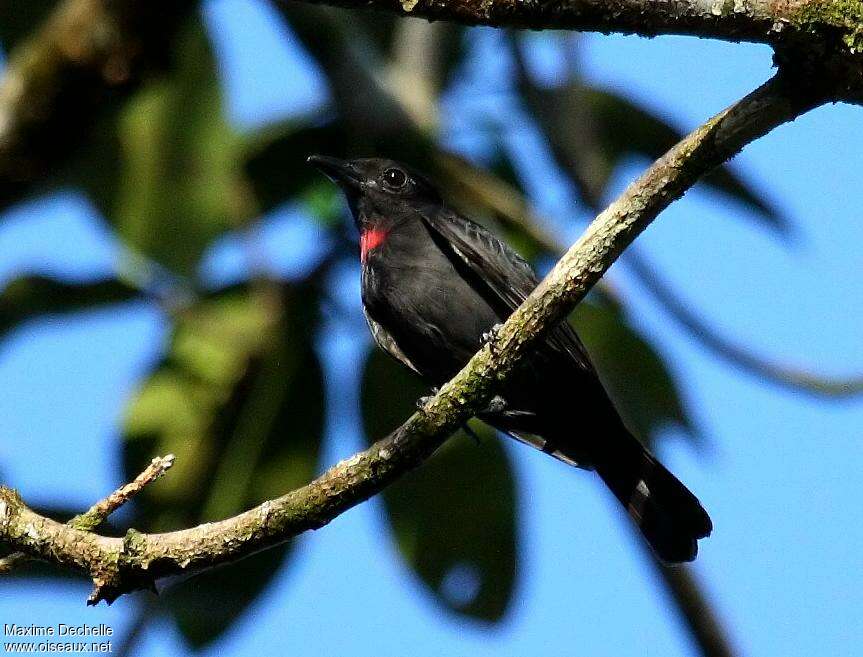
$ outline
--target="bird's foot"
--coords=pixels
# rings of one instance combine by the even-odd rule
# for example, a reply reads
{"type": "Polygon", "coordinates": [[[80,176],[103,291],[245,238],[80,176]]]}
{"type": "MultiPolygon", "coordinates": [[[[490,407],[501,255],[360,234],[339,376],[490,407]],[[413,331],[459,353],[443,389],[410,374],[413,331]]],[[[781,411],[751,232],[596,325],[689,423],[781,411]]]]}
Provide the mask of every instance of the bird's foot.
{"type": "Polygon", "coordinates": [[[430,395],[423,396],[417,399],[416,406],[418,410],[423,410],[427,403],[431,401],[435,395],[439,392],[439,388],[433,387],[430,395]]]}
{"type": "Polygon", "coordinates": [[[500,414],[505,412],[508,408],[508,402],[504,398],[499,395],[496,395],[490,400],[488,405],[484,411],[484,413],[495,414],[500,414]]]}
{"type": "Polygon", "coordinates": [[[496,345],[499,332],[503,325],[499,323],[494,325],[487,331],[481,334],[481,339],[483,344],[489,344],[491,350],[493,354],[496,353],[496,345]]]}

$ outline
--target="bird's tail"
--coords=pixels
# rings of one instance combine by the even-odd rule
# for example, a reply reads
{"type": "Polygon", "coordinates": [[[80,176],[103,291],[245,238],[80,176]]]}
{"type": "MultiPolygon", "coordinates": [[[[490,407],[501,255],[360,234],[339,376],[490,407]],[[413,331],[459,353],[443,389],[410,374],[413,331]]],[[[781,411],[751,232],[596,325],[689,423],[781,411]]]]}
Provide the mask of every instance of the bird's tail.
{"type": "Polygon", "coordinates": [[[656,554],[663,561],[673,563],[693,560],[697,553],[697,539],[708,536],[712,529],[712,523],[707,513],[693,494],[631,435],[627,432],[619,439],[612,442],[611,448],[594,461],[595,468],[602,479],[624,507],[656,554]]]}

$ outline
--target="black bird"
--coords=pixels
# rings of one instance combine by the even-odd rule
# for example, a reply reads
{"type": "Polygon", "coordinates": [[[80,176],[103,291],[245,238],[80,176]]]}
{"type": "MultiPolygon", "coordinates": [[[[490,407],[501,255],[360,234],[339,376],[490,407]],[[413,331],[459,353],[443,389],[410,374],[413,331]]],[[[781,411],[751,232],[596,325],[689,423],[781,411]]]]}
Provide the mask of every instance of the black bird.
{"type": "MultiPolygon", "coordinates": [[[[481,346],[488,332],[505,320],[539,283],[531,267],[501,239],[447,207],[433,185],[421,174],[395,161],[378,158],[346,160],[314,155],[309,160],[343,189],[360,235],[363,308],[374,339],[382,349],[437,387],[455,375],[481,346]]],[[[524,360],[490,408],[478,415],[484,422],[569,464],[596,470],[633,519],[656,554],[666,562],[691,561],[697,554],[697,540],[710,534],[712,522],[694,495],[643,447],[625,427],[603,387],[585,349],[572,327],[563,321],[524,360]]]]}

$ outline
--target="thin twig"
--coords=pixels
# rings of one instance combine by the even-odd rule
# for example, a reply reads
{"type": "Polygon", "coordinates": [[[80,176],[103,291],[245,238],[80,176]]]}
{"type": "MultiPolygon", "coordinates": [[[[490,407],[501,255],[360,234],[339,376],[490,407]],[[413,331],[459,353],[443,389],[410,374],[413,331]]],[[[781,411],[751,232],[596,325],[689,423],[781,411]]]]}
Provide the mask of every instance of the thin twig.
{"type": "Polygon", "coordinates": [[[693,566],[686,564],[671,566],[662,563],[651,553],[650,557],[654,562],[666,588],[682,611],[682,617],[705,657],[732,657],[741,654],[732,648],[727,633],[712,607],[708,602],[693,566]]]}
{"type": "Polygon", "coordinates": [[[775,362],[753,353],[748,349],[723,336],[714,329],[685,303],[636,249],[627,254],[626,263],[642,284],[654,297],[665,311],[704,346],[733,365],[760,378],[792,390],[802,391],[816,396],[834,398],[852,397],[863,394],[863,376],[843,378],[829,377],[775,362]]]}
{"type": "MultiPolygon", "coordinates": [[[[169,454],[163,457],[155,457],[143,472],[136,477],[133,481],[122,486],[92,506],[87,512],[75,516],[67,522],[66,526],[81,531],[92,532],[107,520],[109,516],[143,490],[146,486],[160,478],[166,471],[172,467],[175,459],[174,454],[169,454]]],[[[7,574],[31,557],[22,552],[17,552],[0,559],[0,574],[7,574]]]]}
{"type": "Polygon", "coordinates": [[[85,531],[93,531],[100,525],[115,511],[139,493],[148,485],[163,476],[167,470],[173,466],[175,457],[172,453],[162,457],[155,457],[143,472],[138,475],[133,481],[122,486],[105,498],[96,503],[86,512],[71,519],[67,524],[72,527],[85,531]]]}
{"type": "Polygon", "coordinates": [[[114,650],[116,657],[132,657],[139,642],[143,637],[148,626],[157,612],[157,605],[155,596],[149,595],[141,603],[125,633],[118,641],[114,650]]]}

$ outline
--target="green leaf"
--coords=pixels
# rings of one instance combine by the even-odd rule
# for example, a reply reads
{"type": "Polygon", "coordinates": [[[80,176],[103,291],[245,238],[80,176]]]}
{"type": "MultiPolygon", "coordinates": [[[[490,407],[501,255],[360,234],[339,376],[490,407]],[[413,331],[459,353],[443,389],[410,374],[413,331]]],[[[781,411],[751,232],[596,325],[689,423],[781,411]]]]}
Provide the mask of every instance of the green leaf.
{"type": "Polygon", "coordinates": [[[170,611],[183,637],[193,649],[203,649],[214,641],[236,621],[266,588],[285,561],[291,544],[259,552],[231,565],[219,567],[174,586],[159,596],[161,604],[170,611]]]}
{"type": "Polygon", "coordinates": [[[348,138],[346,131],[337,122],[319,126],[307,126],[290,123],[271,127],[258,134],[248,148],[245,160],[245,169],[259,206],[263,212],[267,212],[291,199],[295,199],[317,184],[325,181],[319,171],[305,162],[310,154],[323,154],[333,156],[344,156],[348,138]]]}
{"type": "MultiPolygon", "coordinates": [[[[586,96],[599,123],[600,136],[613,161],[626,154],[644,155],[651,160],[656,160],[684,136],[668,123],[644,108],[621,96],[599,89],[588,89],[586,96]]],[[[750,209],[769,227],[784,233],[789,227],[784,217],[727,166],[722,166],[704,178],[703,183],[715,190],[730,196],[750,209]]]]}
{"type": "Polygon", "coordinates": [[[684,406],[677,383],[660,355],[651,344],[630,325],[622,309],[606,296],[601,303],[586,301],[579,304],[572,316],[573,322],[622,418],[633,433],[647,443],[655,439],[658,431],[673,426],[680,428],[693,438],[697,435],[696,429],[684,406]]]}
{"type": "MultiPolygon", "coordinates": [[[[269,290],[239,288],[223,291],[197,304],[179,318],[166,356],[150,375],[127,409],[124,453],[127,477],[136,474],[154,454],[175,453],[178,459],[170,474],[136,498],[137,522],[146,531],[166,531],[227,517],[309,482],[316,469],[323,431],[324,385],[322,370],[312,343],[318,301],[316,292],[308,287],[286,288],[280,296],[269,290]]],[[[251,557],[238,564],[194,577],[166,593],[162,603],[175,619],[182,634],[193,647],[202,647],[221,635],[269,583],[291,547],[287,544],[251,557]]]]}
{"type": "Polygon", "coordinates": [[[392,154],[425,170],[433,170],[435,147],[431,141],[414,131],[406,129],[395,135],[378,135],[360,134],[348,128],[348,121],[337,119],[321,125],[287,123],[269,127],[250,139],[244,156],[245,172],[258,205],[264,213],[290,200],[301,200],[325,223],[332,223],[334,208],[342,208],[341,202],[331,203],[340,196],[337,188],[327,181],[319,171],[305,162],[309,155],[320,154],[338,157],[354,157],[369,153],[392,154]],[[329,202],[320,203],[324,192],[329,202]]]}
{"type": "MultiPolygon", "coordinates": [[[[463,431],[449,439],[431,459],[383,492],[384,505],[401,554],[438,602],[451,612],[491,622],[501,620],[511,600],[517,566],[516,488],[513,471],[506,451],[491,430],[483,426],[476,429],[483,441],[475,445],[463,431]]],[[[381,437],[404,421],[414,409],[416,400],[429,391],[402,366],[375,349],[367,358],[362,385],[362,405],[365,431],[370,441],[381,437]]]]}
{"type": "Polygon", "coordinates": [[[195,17],[178,37],[174,69],[167,75],[150,81],[124,107],[119,118],[119,132],[124,155],[120,179],[110,219],[127,245],[180,274],[193,275],[204,249],[216,236],[239,225],[255,212],[252,198],[243,180],[240,160],[242,141],[226,120],[213,54],[199,16],[195,17]]]}
{"type": "MultiPolygon", "coordinates": [[[[573,180],[587,202],[594,206],[600,203],[614,168],[627,156],[638,156],[656,160],[684,136],[667,122],[643,107],[615,93],[587,86],[575,80],[559,87],[544,89],[531,85],[523,90],[533,113],[549,141],[556,159],[573,180]]],[[[755,218],[774,231],[785,233],[791,228],[784,216],[726,164],[703,178],[702,183],[715,190],[733,198],[752,211],[755,218]]]]}
{"type": "Polygon", "coordinates": [[[43,276],[27,276],[10,281],[0,294],[0,335],[4,334],[23,322],[39,316],[69,314],[136,298],[139,293],[136,289],[116,279],[105,279],[84,283],[67,282],[43,276]]]}

